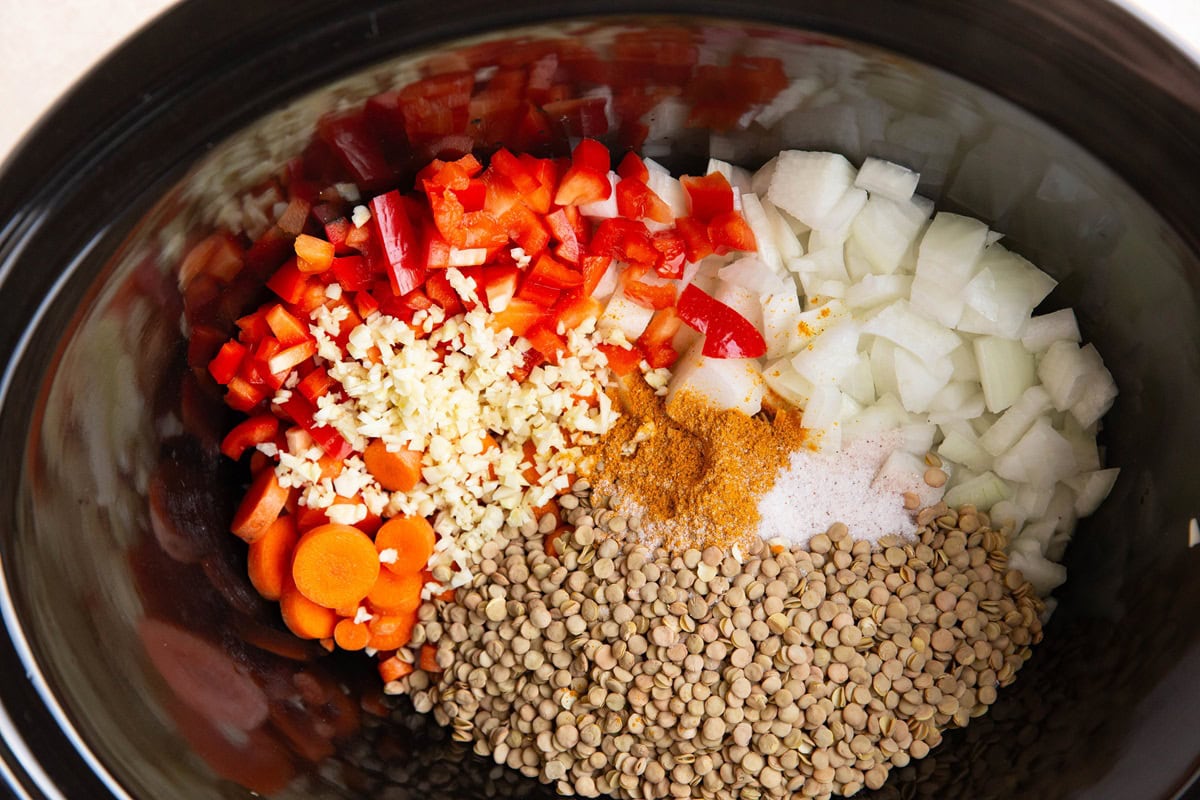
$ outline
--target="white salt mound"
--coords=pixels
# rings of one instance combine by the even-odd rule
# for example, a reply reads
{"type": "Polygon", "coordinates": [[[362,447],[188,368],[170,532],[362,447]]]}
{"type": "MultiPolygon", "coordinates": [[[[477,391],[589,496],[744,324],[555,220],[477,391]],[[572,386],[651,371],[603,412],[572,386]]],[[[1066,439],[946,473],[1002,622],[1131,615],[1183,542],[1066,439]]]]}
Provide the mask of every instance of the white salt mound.
{"type": "Polygon", "coordinates": [[[840,450],[798,450],[791,455],[789,466],[778,475],[773,488],[760,499],[758,507],[761,517],[758,533],[765,541],[776,538],[805,547],[811,537],[826,530],[837,521],[847,525],[853,538],[875,542],[885,535],[915,536],[916,525],[911,513],[903,508],[903,493],[911,488],[874,480],[881,466],[898,444],[896,435],[885,433],[844,443],[840,450]]]}

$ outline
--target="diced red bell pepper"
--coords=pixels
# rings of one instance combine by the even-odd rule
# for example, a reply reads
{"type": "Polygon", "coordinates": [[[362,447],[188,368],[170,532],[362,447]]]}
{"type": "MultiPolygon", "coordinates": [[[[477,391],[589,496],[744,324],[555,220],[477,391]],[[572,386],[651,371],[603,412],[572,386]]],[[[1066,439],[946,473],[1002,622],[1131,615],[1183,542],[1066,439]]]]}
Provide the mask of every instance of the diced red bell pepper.
{"type": "Polygon", "coordinates": [[[267,390],[260,385],[254,385],[239,376],[235,376],[228,382],[225,400],[226,404],[235,410],[248,413],[262,403],[267,395],[267,390]]]}
{"type": "Polygon", "coordinates": [[[276,225],[271,227],[259,237],[245,254],[245,269],[251,275],[259,279],[263,279],[282,264],[291,254],[293,237],[286,234],[276,225]]]}
{"type": "Polygon", "coordinates": [[[267,287],[277,294],[285,302],[291,304],[298,304],[309,284],[309,277],[298,268],[297,258],[293,257],[279,267],[267,282],[267,287]]]}
{"type": "Polygon", "coordinates": [[[367,288],[372,284],[373,274],[364,257],[360,255],[348,255],[334,258],[331,267],[334,276],[340,286],[346,291],[357,292],[367,288]]]}
{"type": "Polygon", "coordinates": [[[649,219],[661,223],[670,223],[673,219],[670,207],[642,181],[631,178],[624,178],[616,185],[617,208],[620,215],[629,219],[649,219]]]}
{"type": "Polygon", "coordinates": [[[708,225],[708,233],[715,253],[722,255],[732,250],[756,251],[756,242],[752,229],[739,212],[735,211],[729,211],[714,218],[708,225]]]}
{"type": "Polygon", "coordinates": [[[230,430],[223,440],[220,446],[221,452],[232,460],[239,460],[247,449],[256,445],[273,440],[279,432],[279,420],[274,414],[266,413],[252,416],[243,421],[230,430]]]}
{"type": "Polygon", "coordinates": [[[364,290],[356,293],[354,297],[354,301],[355,307],[360,317],[364,319],[374,313],[379,311],[380,305],[378,301],[370,291],[364,290]]]}
{"type": "Polygon", "coordinates": [[[523,203],[518,203],[509,209],[500,221],[508,237],[518,244],[526,253],[532,256],[542,252],[550,243],[550,234],[540,217],[523,203]]]}
{"type": "Polygon", "coordinates": [[[547,322],[541,322],[530,328],[524,335],[531,345],[549,361],[554,364],[558,363],[560,355],[566,351],[566,342],[563,336],[559,335],[547,322]]]}
{"type": "Polygon", "coordinates": [[[458,294],[451,285],[445,271],[435,271],[430,273],[426,280],[424,288],[427,295],[431,302],[441,307],[447,317],[461,313],[464,309],[463,303],[458,294]]]}
{"type": "Polygon", "coordinates": [[[189,367],[208,367],[228,339],[227,331],[214,325],[202,324],[192,325],[187,345],[187,363],[189,367]]]}
{"type": "Polygon", "coordinates": [[[503,310],[493,313],[489,321],[489,326],[495,330],[510,329],[515,336],[522,336],[531,328],[546,317],[546,309],[532,302],[515,296],[503,310]]]}
{"type": "Polygon", "coordinates": [[[354,451],[342,436],[333,427],[317,424],[314,419],[316,407],[301,395],[293,394],[286,402],[278,405],[279,410],[295,423],[305,429],[313,439],[315,443],[323,449],[327,455],[335,459],[345,459],[354,451]]]}
{"type": "Polygon", "coordinates": [[[528,195],[533,193],[541,187],[541,183],[529,169],[515,156],[504,147],[493,154],[489,163],[489,169],[495,173],[506,178],[521,195],[528,195]]]}
{"type": "Polygon", "coordinates": [[[482,289],[479,293],[485,300],[489,310],[496,311],[504,308],[516,293],[520,272],[516,266],[486,266],[481,269],[481,277],[482,289]]]}
{"type": "Polygon", "coordinates": [[[304,324],[280,304],[276,304],[266,312],[265,319],[273,334],[283,346],[288,347],[307,341],[312,338],[304,324]]]}
{"type": "Polygon", "coordinates": [[[315,355],[317,348],[314,340],[305,340],[300,343],[281,349],[268,359],[268,369],[275,376],[285,376],[292,369],[315,355]]]}
{"type": "Polygon", "coordinates": [[[299,381],[296,388],[307,400],[315,406],[318,398],[328,394],[337,384],[335,380],[329,376],[324,367],[319,366],[314,368],[299,381]]]}
{"type": "Polygon", "coordinates": [[[535,304],[544,310],[553,307],[563,293],[559,289],[532,281],[526,277],[517,292],[515,298],[535,304]]]}
{"type": "Polygon", "coordinates": [[[482,180],[472,179],[465,189],[458,190],[454,190],[454,194],[467,212],[479,211],[483,209],[485,203],[487,186],[482,180]]]}
{"type": "Polygon", "coordinates": [[[682,326],[682,321],[676,309],[672,305],[656,311],[650,322],[637,340],[638,344],[645,348],[655,348],[671,342],[678,331],[682,326]]]}
{"type": "Polygon", "coordinates": [[[624,179],[631,179],[647,183],[649,176],[649,170],[641,158],[635,152],[629,151],[622,159],[617,169],[618,175],[624,179]]]}
{"type": "Polygon", "coordinates": [[[582,273],[559,262],[547,254],[543,253],[535,261],[531,270],[526,274],[525,282],[532,282],[560,290],[572,290],[580,287],[584,281],[582,273]]]}
{"type": "Polygon", "coordinates": [[[583,138],[572,152],[571,161],[573,167],[590,170],[606,175],[610,169],[611,163],[611,156],[607,147],[595,139],[583,138]]]}
{"type": "Polygon", "coordinates": [[[651,237],[652,245],[661,253],[661,259],[655,268],[659,275],[666,278],[677,279],[682,277],[686,260],[686,246],[682,236],[675,230],[656,231],[651,237]]]}
{"type": "Polygon", "coordinates": [[[686,260],[695,263],[713,253],[712,245],[709,239],[709,234],[707,225],[692,217],[684,217],[675,219],[675,229],[682,239],[684,244],[686,260]]]}
{"type": "Polygon", "coordinates": [[[556,321],[562,324],[565,330],[571,330],[582,324],[585,320],[597,318],[603,313],[603,305],[597,300],[589,296],[569,296],[558,302],[556,314],[556,321]]]}
{"type": "Polygon", "coordinates": [[[420,242],[416,235],[406,207],[398,190],[393,190],[370,200],[370,206],[375,236],[382,249],[393,294],[403,296],[420,286],[425,279],[425,267],[420,258],[420,242]]]}
{"type": "Polygon", "coordinates": [[[335,246],[335,255],[343,256],[355,250],[348,243],[348,237],[354,226],[346,217],[338,217],[324,224],[325,238],[335,246]]]}
{"type": "Polygon", "coordinates": [[[719,215],[733,211],[733,189],[724,175],[718,171],[702,177],[682,176],[681,181],[686,193],[691,216],[706,224],[719,215]]]}
{"type": "Polygon", "coordinates": [[[677,307],[679,317],[687,324],[706,336],[702,352],[704,356],[716,358],[757,358],[766,353],[766,343],[761,333],[747,320],[732,308],[702,291],[693,284],[689,284],[681,293],[677,307]]]}
{"type": "Polygon", "coordinates": [[[453,246],[460,248],[485,248],[502,246],[508,242],[508,235],[500,221],[487,211],[477,211],[467,212],[452,189],[445,189],[427,192],[435,224],[442,237],[453,246]]]}
{"type": "Polygon", "coordinates": [[[245,346],[234,340],[230,340],[223,345],[208,366],[208,370],[216,382],[225,386],[236,376],[247,351],[245,346]]]}
{"type": "Polygon", "coordinates": [[[559,242],[554,252],[557,257],[572,264],[579,264],[583,256],[583,245],[584,237],[581,233],[582,224],[577,207],[569,206],[554,211],[545,218],[553,237],[559,242]],[[574,221],[569,213],[574,211],[574,221]]]}
{"type": "Polygon", "coordinates": [[[591,296],[595,291],[599,283],[611,265],[613,259],[609,256],[601,256],[589,255],[583,257],[581,267],[584,279],[581,291],[584,296],[591,296]]]}
{"type": "Polygon", "coordinates": [[[658,310],[669,307],[675,303],[676,295],[675,285],[671,283],[657,284],[649,284],[639,280],[626,280],[623,284],[623,291],[625,296],[632,301],[645,307],[658,310]]]}
{"type": "Polygon", "coordinates": [[[620,377],[626,375],[637,369],[644,356],[640,349],[635,346],[627,349],[606,343],[597,344],[599,350],[605,354],[609,368],[620,377]]]}
{"type": "Polygon", "coordinates": [[[661,255],[651,242],[650,233],[643,222],[619,218],[604,219],[596,230],[589,248],[591,254],[607,256],[635,265],[655,267],[661,255]]]}
{"type": "Polygon", "coordinates": [[[553,198],[554,203],[561,206],[580,205],[606,200],[612,194],[612,186],[606,173],[580,167],[572,166],[563,177],[553,198]]]}
{"type": "Polygon", "coordinates": [[[270,336],[270,329],[265,320],[265,314],[269,306],[267,306],[240,318],[235,323],[239,330],[238,340],[247,345],[255,345],[265,337],[270,336]]]}

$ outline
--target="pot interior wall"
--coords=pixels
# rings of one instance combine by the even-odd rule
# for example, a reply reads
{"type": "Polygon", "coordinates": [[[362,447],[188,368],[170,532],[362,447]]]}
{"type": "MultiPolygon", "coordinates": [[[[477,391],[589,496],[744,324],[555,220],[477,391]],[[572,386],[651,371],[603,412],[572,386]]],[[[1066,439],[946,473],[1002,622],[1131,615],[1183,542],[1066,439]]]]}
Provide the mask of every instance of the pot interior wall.
{"type": "MultiPolygon", "coordinates": [[[[226,202],[295,156],[319,114],[412,79],[422,68],[447,68],[467,42],[377,66],[318,90],[263,118],[214,149],[144,217],[116,253],[85,253],[42,317],[16,369],[28,396],[5,409],[5,451],[21,458],[21,478],[6,499],[17,525],[3,540],[3,561],[14,613],[46,689],[101,763],[131,797],[250,797],[239,784],[280,797],[425,797],[542,796],[547,790],[475,758],[429,723],[399,710],[390,729],[359,707],[373,680],[366,659],[318,658],[312,647],[290,644],[270,608],[249,587],[238,542],[225,532],[240,475],[214,451],[227,417],[186,364],[177,270],[185,248],[231,212],[226,202]]],[[[1083,524],[1067,556],[1071,577],[1043,645],[993,710],[922,761],[897,771],[878,797],[1125,797],[1133,778],[1142,797],[1166,797],[1191,773],[1196,746],[1185,715],[1200,699],[1193,676],[1200,657],[1200,549],[1187,549],[1187,527],[1198,497],[1188,444],[1200,441],[1200,324],[1197,256],[1119,176],[1079,146],[990,92],[891,52],[784,29],[731,22],[613,21],[587,26],[555,25],[506,33],[503,37],[570,42],[606,55],[617,32],[668,27],[690,36],[704,63],[726,63],[732,54],[780,58],[789,76],[813,81],[768,129],[756,124],[717,133],[688,126],[687,94],[651,113],[646,151],[671,165],[696,168],[710,154],[754,168],[780,148],[830,149],[853,159],[879,155],[922,171],[921,191],[944,208],[981,217],[1061,282],[1046,307],[1072,306],[1116,377],[1122,393],[1104,429],[1108,461],[1124,471],[1103,510],[1083,524]]],[[[1096,97],[1064,97],[1064,102],[1097,103],[1096,97]]]]}

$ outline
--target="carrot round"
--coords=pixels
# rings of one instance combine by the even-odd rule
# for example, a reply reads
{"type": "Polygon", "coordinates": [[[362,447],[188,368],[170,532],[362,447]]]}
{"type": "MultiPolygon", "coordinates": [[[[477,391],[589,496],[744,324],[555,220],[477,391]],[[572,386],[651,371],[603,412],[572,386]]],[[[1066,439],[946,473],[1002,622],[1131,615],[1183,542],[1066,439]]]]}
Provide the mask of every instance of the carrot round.
{"type": "Polygon", "coordinates": [[[279,600],[291,566],[292,555],[298,536],[292,516],[281,516],[275,520],[264,535],[249,546],[248,559],[248,574],[252,584],[262,597],[268,600],[279,600]]]}
{"type": "Polygon", "coordinates": [[[254,479],[238,507],[231,524],[231,532],[248,542],[253,542],[262,537],[271,525],[279,516],[289,498],[289,490],[280,486],[273,469],[264,469],[254,479]]]}
{"type": "Polygon", "coordinates": [[[403,449],[395,452],[389,451],[381,439],[376,439],[370,443],[364,451],[363,458],[366,468],[381,486],[388,491],[408,492],[414,488],[421,478],[421,464],[422,454],[418,451],[403,449]]]}
{"type": "Polygon", "coordinates": [[[299,592],[313,602],[330,609],[348,606],[364,598],[377,579],[380,569],[378,554],[370,538],[356,528],[339,524],[328,524],[313,528],[302,537],[296,546],[292,564],[292,577],[299,592]]]}
{"type": "Polygon", "coordinates": [[[371,636],[371,632],[366,624],[356,622],[352,619],[342,619],[336,625],[334,631],[334,640],[338,647],[344,650],[355,651],[364,649],[369,643],[371,636]]]}
{"type": "Polygon", "coordinates": [[[413,612],[419,608],[421,603],[420,593],[424,582],[420,573],[397,574],[388,569],[380,570],[379,577],[366,598],[373,609],[386,614],[393,614],[413,612]]]}
{"type": "Polygon", "coordinates": [[[389,549],[395,551],[395,559],[384,562],[386,567],[397,574],[410,574],[419,573],[427,564],[434,551],[436,536],[428,521],[420,517],[406,517],[398,516],[390,519],[380,527],[375,536],[375,548],[380,554],[389,549]]]}
{"type": "Polygon", "coordinates": [[[338,619],[336,613],[311,601],[299,592],[294,585],[289,582],[284,588],[280,600],[280,607],[284,623],[297,636],[304,639],[326,639],[333,636],[338,619]]]}
{"type": "Polygon", "coordinates": [[[368,624],[371,635],[369,646],[377,651],[384,652],[394,650],[407,645],[411,639],[413,629],[417,620],[416,612],[394,615],[376,615],[368,624]]]}

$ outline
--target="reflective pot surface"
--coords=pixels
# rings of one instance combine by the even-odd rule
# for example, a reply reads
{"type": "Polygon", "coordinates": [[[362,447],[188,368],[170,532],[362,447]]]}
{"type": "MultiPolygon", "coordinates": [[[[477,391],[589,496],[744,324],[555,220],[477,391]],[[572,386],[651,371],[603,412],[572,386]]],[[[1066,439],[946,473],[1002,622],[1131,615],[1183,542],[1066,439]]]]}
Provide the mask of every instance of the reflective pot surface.
{"type": "MultiPolygon", "coordinates": [[[[781,148],[825,149],[898,161],[922,172],[920,191],[944,208],[979,216],[1061,282],[1046,307],[1074,306],[1122,389],[1102,435],[1109,463],[1124,470],[1110,500],[1079,530],[1066,558],[1070,574],[1043,645],[990,712],[864,797],[1169,798],[1184,792],[1200,760],[1194,713],[1200,704],[1200,549],[1187,546],[1200,491],[1192,459],[1200,434],[1200,148],[1200,77],[1195,66],[1118,8],[1096,2],[1003,2],[611,3],[389,3],[367,2],[228,9],[192,2],[171,11],[94,72],[35,132],[0,174],[0,342],[8,365],[2,386],[0,536],[6,638],[0,645],[0,773],[16,797],[127,798],[354,797],[397,798],[550,797],[553,791],[482,760],[404,704],[384,704],[369,659],[335,656],[291,638],[245,578],[244,547],[226,531],[241,476],[215,449],[228,416],[189,359],[178,270],[187,247],[236,212],[228,203],[300,153],[320,116],[432,73],[549,58],[577,104],[548,115],[536,146],[560,154],[581,131],[632,144],[678,169],[696,168],[711,154],[753,168],[781,148]],[[712,83],[704,67],[762,58],[806,84],[764,111],[749,84],[712,83]],[[629,102],[631,86],[667,87],[643,105],[629,102]],[[599,97],[602,118],[580,116],[599,97]]],[[[217,316],[230,322],[247,297],[232,298],[217,316]]]]}

